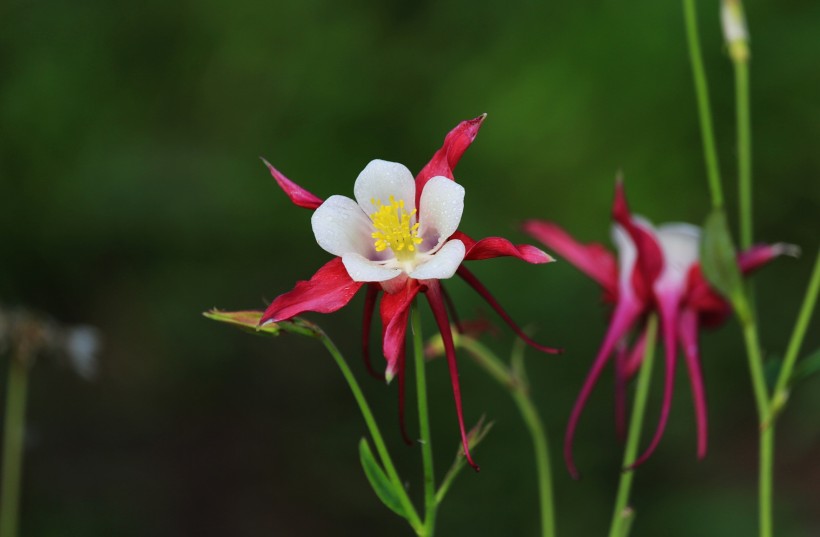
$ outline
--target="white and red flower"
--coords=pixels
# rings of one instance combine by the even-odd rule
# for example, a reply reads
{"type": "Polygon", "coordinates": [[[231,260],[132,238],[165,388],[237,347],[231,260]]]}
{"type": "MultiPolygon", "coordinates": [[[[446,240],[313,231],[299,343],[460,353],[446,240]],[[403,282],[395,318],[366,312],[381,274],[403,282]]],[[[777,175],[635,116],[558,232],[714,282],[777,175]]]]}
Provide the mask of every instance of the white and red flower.
{"type": "MultiPolygon", "coordinates": [[[[624,436],[626,384],[637,372],[644,356],[646,317],[653,312],[658,312],[665,351],[665,370],[664,393],[659,422],[649,446],[632,466],[642,464],[655,450],[663,434],[671,407],[678,347],[682,348],[688,371],[694,403],[697,428],[697,451],[699,458],[705,456],[707,445],[707,422],[706,399],[698,345],[698,328],[720,325],[731,312],[730,305],[707,284],[700,267],[700,228],[686,223],[670,223],[655,227],[646,219],[630,214],[622,183],[618,180],[613,208],[612,238],[617,250],[617,259],[601,244],[580,244],[556,224],[532,219],[524,224],[525,231],[560,254],[603,287],[606,301],[615,305],[606,335],[574,405],[565,435],[564,454],[569,471],[576,478],[578,474],[572,455],[573,440],[581,413],[594,386],[607,363],[614,357],[616,386],[615,397],[616,424],[619,435],[624,436]],[[630,349],[629,342],[634,333],[636,339],[630,349]]],[[[738,264],[745,275],[778,256],[794,251],[791,245],[756,245],[738,256],[738,264]]]]}
{"type": "Polygon", "coordinates": [[[447,310],[452,304],[439,281],[458,274],[488,302],[522,339],[542,351],[558,352],[534,342],[525,335],[472,273],[463,266],[463,261],[512,256],[534,264],[552,262],[551,257],[534,246],[513,244],[505,239],[493,237],[475,241],[457,230],[464,210],[464,188],[453,180],[453,169],[474,139],[484,119],[484,115],[458,124],[446,137],[443,145],[416,177],[402,164],[380,160],[371,161],[359,175],[354,184],[354,199],[335,195],[324,201],[295,184],[265,161],[272,175],[294,204],[315,211],[310,222],[318,245],[335,257],[321,268],[310,280],[298,282],[294,289],[276,298],[266,310],[261,323],[282,321],[307,311],[330,313],[346,305],[363,285],[367,285],[362,343],[367,368],[374,374],[369,357],[369,337],[372,318],[379,295],[384,291],[380,304],[383,350],[387,363],[385,377],[389,382],[397,375],[399,384],[400,418],[405,439],[403,419],[405,338],[410,307],[418,294],[423,293],[429,303],[444,342],[464,451],[468,461],[477,469],[469,453],[463,416],[455,352],[447,310]]]}

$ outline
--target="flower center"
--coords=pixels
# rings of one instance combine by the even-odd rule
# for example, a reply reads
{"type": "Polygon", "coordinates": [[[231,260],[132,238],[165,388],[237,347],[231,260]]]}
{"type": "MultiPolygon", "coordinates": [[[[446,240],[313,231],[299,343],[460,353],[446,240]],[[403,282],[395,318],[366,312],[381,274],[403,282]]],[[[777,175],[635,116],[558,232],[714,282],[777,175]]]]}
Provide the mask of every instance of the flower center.
{"type": "Polygon", "coordinates": [[[370,217],[376,230],[370,235],[375,240],[374,244],[376,251],[381,252],[388,248],[392,250],[398,259],[402,261],[411,259],[415,255],[416,245],[423,241],[417,234],[419,223],[412,224],[412,217],[417,213],[415,209],[407,214],[403,200],[396,201],[391,194],[388,205],[383,204],[381,200],[371,199],[371,203],[378,208],[370,217]]]}

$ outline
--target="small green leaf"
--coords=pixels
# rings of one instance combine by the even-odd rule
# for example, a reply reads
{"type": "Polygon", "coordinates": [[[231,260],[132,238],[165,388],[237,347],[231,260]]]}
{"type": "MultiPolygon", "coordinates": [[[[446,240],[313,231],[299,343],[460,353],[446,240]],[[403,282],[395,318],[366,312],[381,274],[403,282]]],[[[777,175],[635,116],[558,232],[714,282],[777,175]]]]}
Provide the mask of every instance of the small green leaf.
{"type": "Polygon", "coordinates": [[[725,212],[721,209],[715,208],[705,220],[703,239],[701,243],[701,265],[704,275],[712,286],[728,299],[732,304],[738,315],[743,319],[748,318],[748,307],[745,297],[741,274],[737,263],[735,250],[728,227],[725,212]]]}
{"type": "Polygon", "coordinates": [[[820,373],[820,348],[819,348],[805,358],[799,361],[792,375],[791,381],[794,382],[805,380],[814,375],[820,373]]]}
{"type": "Polygon", "coordinates": [[[395,513],[404,518],[407,518],[394,486],[390,481],[374,457],[366,439],[362,438],[359,444],[360,459],[364,472],[374,491],[381,501],[390,509],[395,513]]]}

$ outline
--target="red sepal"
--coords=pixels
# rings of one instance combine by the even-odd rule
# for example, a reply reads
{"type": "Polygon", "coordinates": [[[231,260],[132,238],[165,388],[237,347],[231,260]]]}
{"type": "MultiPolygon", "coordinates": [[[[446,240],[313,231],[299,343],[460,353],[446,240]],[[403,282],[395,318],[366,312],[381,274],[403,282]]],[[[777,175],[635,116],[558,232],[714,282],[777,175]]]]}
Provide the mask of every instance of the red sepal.
{"type": "Polygon", "coordinates": [[[400,369],[400,358],[404,352],[407,323],[412,303],[421,288],[417,280],[408,279],[406,285],[396,293],[391,294],[385,293],[381,301],[380,308],[383,330],[383,352],[387,362],[387,366],[385,375],[389,383],[400,369]]]}
{"type": "Polygon", "coordinates": [[[453,180],[453,171],[463,154],[476,137],[486,114],[483,114],[479,117],[461,122],[446,135],[442,146],[416,176],[416,207],[420,207],[419,202],[422,191],[427,181],[436,176],[443,176],[453,180]]]}
{"type": "Polygon", "coordinates": [[[623,182],[619,179],[616,183],[615,195],[612,212],[614,220],[623,227],[635,245],[637,252],[636,268],[631,277],[632,284],[639,296],[646,298],[652,296],[652,287],[663,269],[664,261],[663,255],[660,245],[651,232],[635,222],[627,203],[623,182]]]}
{"type": "Polygon", "coordinates": [[[738,254],[738,263],[743,274],[745,275],[755,271],[781,255],[788,255],[794,257],[799,256],[800,248],[795,245],[783,243],[769,244],[758,244],[738,254]]]}
{"type": "Polygon", "coordinates": [[[331,313],[345,306],[353,297],[364,283],[352,281],[339,257],[333,259],[322,267],[307,281],[298,281],[293,290],[277,297],[269,306],[260,320],[261,325],[269,321],[282,321],[308,311],[323,313],[331,313]]]}
{"type": "Polygon", "coordinates": [[[323,200],[298,185],[289,179],[275,168],[266,160],[260,157],[263,162],[268,168],[271,174],[279,186],[296,206],[314,210],[322,204],[323,200]]]}
{"type": "Polygon", "coordinates": [[[489,237],[476,241],[460,231],[456,231],[449,239],[459,239],[464,243],[466,251],[464,260],[481,260],[507,256],[515,257],[531,264],[539,264],[553,262],[553,258],[535,246],[525,244],[515,245],[506,239],[498,237],[489,237]]]}
{"type": "Polygon", "coordinates": [[[618,267],[614,255],[603,246],[597,243],[582,244],[578,242],[564,230],[551,222],[536,220],[527,220],[523,226],[523,230],[537,240],[556,252],[603,287],[605,291],[613,297],[617,297],[617,281],[618,267]]]}

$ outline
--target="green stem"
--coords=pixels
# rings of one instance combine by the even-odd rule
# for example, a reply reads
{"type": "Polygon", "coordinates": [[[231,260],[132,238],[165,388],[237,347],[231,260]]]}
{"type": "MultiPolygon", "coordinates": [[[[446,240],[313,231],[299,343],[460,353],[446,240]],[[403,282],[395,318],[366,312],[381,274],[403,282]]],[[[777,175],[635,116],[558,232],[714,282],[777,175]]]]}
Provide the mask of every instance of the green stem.
{"type": "Polygon", "coordinates": [[[21,477],[25,428],[25,413],[28,376],[28,357],[23,349],[18,349],[17,356],[12,357],[9,361],[7,404],[5,416],[5,427],[3,439],[2,478],[2,498],[0,498],[0,537],[17,537],[17,529],[19,509],[19,497],[21,477]]]}
{"type": "Polygon", "coordinates": [[[437,509],[438,503],[436,497],[435,479],[427,396],[424,351],[424,346],[422,334],[420,311],[414,302],[411,314],[411,328],[413,333],[414,361],[416,376],[417,397],[424,478],[425,515],[424,520],[424,536],[429,537],[434,536],[437,509]]]}
{"type": "Polygon", "coordinates": [[[760,537],[772,537],[773,533],[773,520],[772,516],[773,494],[773,469],[775,429],[773,424],[763,428],[760,433],[759,476],[759,533],[760,537]]]}
{"type": "Polygon", "coordinates": [[[772,405],[776,408],[782,405],[788,396],[788,385],[792,375],[794,366],[807,329],[813,313],[820,290],[820,250],[818,252],[812,275],[786,352],[782,366],[775,385],[772,405]]]}
{"type": "Polygon", "coordinates": [[[649,319],[647,326],[647,337],[644,357],[638,377],[636,394],[631,416],[623,461],[624,469],[620,477],[609,535],[611,537],[625,537],[631,525],[635,512],[628,506],[629,497],[634,476],[634,469],[629,468],[636,459],[649,391],[654,354],[657,326],[657,317],[653,314],[649,319]]]}
{"type": "Polygon", "coordinates": [[[552,537],[556,536],[554,505],[550,461],[547,434],[537,410],[529,394],[529,390],[521,374],[516,375],[499,359],[488,349],[477,341],[462,336],[457,339],[456,344],[463,348],[497,381],[509,390],[531,435],[535,457],[538,481],[541,519],[541,536],[546,537],[552,537]]]}
{"type": "Polygon", "coordinates": [[[324,345],[336,362],[351,390],[363,416],[381,461],[385,468],[386,472],[399,496],[400,501],[410,523],[418,535],[424,535],[422,523],[409,497],[406,493],[401,479],[396,470],[374,417],[358,383],[340,351],[329,337],[320,328],[313,328],[314,334],[324,345]]]}
{"type": "Polygon", "coordinates": [[[541,523],[541,533],[543,537],[551,537],[555,535],[554,511],[552,489],[552,482],[547,435],[537,410],[527,392],[521,389],[514,389],[512,394],[532,438],[537,470],[540,501],[541,523]]]}
{"type": "Polygon", "coordinates": [[[775,425],[774,421],[778,412],[785,406],[788,398],[789,383],[791,378],[794,366],[820,291],[820,252],[819,250],[807,291],[796,322],[773,393],[766,415],[762,420],[760,443],[759,482],[759,500],[760,508],[759,519],[760,537],[769,537],[773,536],[773,519],[772,515],[773,497],[773,472],[775,425]]]}
{"type": "Polygon", "coordinates": [[[769,404],[768,393],[763,366],[763,361],[760,349],[759,337],[756,322],[753,314],[741,319],[742,323],[743,332],[751,378],[757,409],[759,419],[761,424],[766,423],[769,411],[769,404]]]}
{"type": "Polygon", "coordinates": [[[714,138],[706,75],[703,64],[698,33],[696,9],[694,0],[683,0],[689,53],[692,66],[701,130],[704,154],[713,208],[719,208],[723,207],[723,196],[716,148],[714,138]]]}
{"type": "Polygon", "coordinates": [[[772,532],[773,463],[774,441],[774,427],[770,424],[771,407],[763,369],[761,350],[754,312],[750,310],[751,314],[741,317],[744,339],[760,426],[759,451],[759,537],[772,537],[772,532]]]}
{"type": "Polygon", "coordinates": [[[747,58],[738,58],[733,60],[735,73],[736,105],[738,145],[738,178],[739,212],[740,248],[744,250],[752,246],[753,240],[752,178],[751,141],[750,109],[749,98],[749,75],[747,58]]]}

